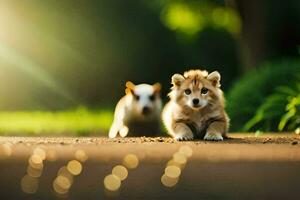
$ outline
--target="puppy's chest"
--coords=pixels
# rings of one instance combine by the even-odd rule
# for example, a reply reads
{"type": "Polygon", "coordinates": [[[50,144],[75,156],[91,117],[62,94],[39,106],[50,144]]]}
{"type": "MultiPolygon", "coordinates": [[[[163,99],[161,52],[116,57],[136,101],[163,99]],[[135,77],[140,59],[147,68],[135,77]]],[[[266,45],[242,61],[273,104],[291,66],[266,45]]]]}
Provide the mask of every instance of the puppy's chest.
{"type": "Polygon", "coordinates": [[[182,115],[175,121],[178,122],[185,123],[192,131],[194,133],[194,137],[197,138],[203,138],[209,125],[214,121],[216,117],[216,113],[212,113],[212,112],[210,113],[195,113],[188,115],[182,115]]]}
{"type": "Polygon", "coordinates": [[[210,116],[210,115],[198,113],[195,113],[195,114],[188,116],[187,117],[188,121],[194,125],[194,126],[198,126],[196,127],[199,131],[200,128],[201,130],[204,125],[205,127],[207,123],[211,117],[210,116]]]}
{"type": "Polygon", "coordinates": [[[201,113],[195,113],[187,115],[183,114],[176,116],[174,117],[178,119],[176,120],[182,121],[186,123],[189,123],[195,125],[193,126],[197,126],[197,128],[201,128],[203,126],[208,122],[211,117],[210,115],[201,113]]]}

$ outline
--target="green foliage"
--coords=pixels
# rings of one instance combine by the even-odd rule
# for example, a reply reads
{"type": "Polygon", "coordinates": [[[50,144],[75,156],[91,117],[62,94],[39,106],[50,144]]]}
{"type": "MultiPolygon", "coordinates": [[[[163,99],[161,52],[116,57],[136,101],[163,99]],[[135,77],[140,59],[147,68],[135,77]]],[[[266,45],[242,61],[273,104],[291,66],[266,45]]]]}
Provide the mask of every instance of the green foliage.
{"type": "Polygon", "coordinates": [[[161,15],[162,22],[170,29],[176,31],[176,32],[185,34],[190,36],[199,34],[204,28],[209,27],[220,28],[225,30],[234,35],[238,35],[240,32],[242,24],[240,17],[236,11],[228,7],[220,6],[210,1],[194,2],[196,1],[169,1],[164,3],[163,9],[161,15]]]}
{"type": "Polygon", "coordinates": [[[73,135],[84,136],[94,134],[98,135],[103,134],[108,130],[110,126],[113,119],[113,112],[108,110],[94,111],[83,108],[79,108],[75,110],[54,112],[40,111],[11,112],[0,112],[0,134],[3,135],[73,135]]]}
{"type": "Polygon", "coordinates": [[[278,126],[278,128],[280,131],[284,130],[285,127],[287,127],[287,130],[294,130],[300,126],[300,84],[298,84],[297,91],[296,89],[294,95],[288,97],[288,103],[286,106],[286,111],[287,111],[282,117],[278,126]]]}
{"type": "Polygon", "coordinates": [[[293,86],[286,86],[278,87],[275,93],[266,98],[265,102],[259,107],[254,117],[247,122],[244,127],[244,131],[248,131],[252,129],[263,129],[267,131],[276,129],[278,127],[278,131],[294,131],[300,124],[300,82],[295,84],[296,86],[294,89],[293,86]]]}
{"type": "Polygon", "coordinates": [[[259,128],[261,130],[273,131],[278,130],[277,124],[285,110],[287,96],[280,93],[273,94],[278,90],[282,90],[284,88],[278,89],[279,86],[286,85],[292,85],[296,80],[295,75],[300,74],[300,64],[299,60],[283,60],[281,61],[264,63],[264,65],[248,73],[234,84],[227,97],[227,110],[231,120],[231,131],[254,130],[249,128],[255,125],[263,119],[266,119],[265,123],[261,124],[259,128]],[[268,109],[268,112],[263,112],[268,109]]]}

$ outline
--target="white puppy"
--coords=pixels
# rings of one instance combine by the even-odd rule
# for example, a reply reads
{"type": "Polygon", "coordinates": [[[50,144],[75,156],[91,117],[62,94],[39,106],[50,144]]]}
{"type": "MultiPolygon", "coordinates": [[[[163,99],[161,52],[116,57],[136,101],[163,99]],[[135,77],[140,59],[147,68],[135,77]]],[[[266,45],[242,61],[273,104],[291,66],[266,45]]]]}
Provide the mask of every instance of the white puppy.
{"type": "Polygon", "coordinates": [[[114,116],[114,120],[109,132],[109,137],[113,138],[117,137],[118,133],[121,137],[132,136],[154,136],[160,133],[160,116],[162,105],[160,95],[161,86],[158,82],[153,85],[145,84],[134,85],[132,82],[127,82],[125,91],[126,95],[120,99],[116,107],[114,116]]]}

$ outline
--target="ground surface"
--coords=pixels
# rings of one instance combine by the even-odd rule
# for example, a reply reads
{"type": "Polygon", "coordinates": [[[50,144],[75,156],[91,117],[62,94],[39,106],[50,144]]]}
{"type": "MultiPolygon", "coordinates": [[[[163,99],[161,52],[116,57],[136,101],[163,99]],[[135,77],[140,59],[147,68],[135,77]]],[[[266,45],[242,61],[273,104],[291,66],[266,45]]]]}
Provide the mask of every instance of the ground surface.
{"type": "Polygon", "coordinates": [[[257,137],[251,135],[231,134],[230,139],[220,142],[195,141],[191,142],[177,142],[170,138],[122,138],[113,139],[92,137],[76,138],[48,137],[44,138],[24,137],[0,137],[0,197],[7,199],[57,199],[61,198],[76,199],[180,199],[184,198],[195,199],[299,199],[300,171],[300,136],[288,134],[274,135],[264,135],[257,137]],[[128,170],[129,174],[117,192],[111,193],[104,189],[103,181],[106,175],[112,173],[112,167],[122,163],[127,154],[135,154],[139,162],[137,168],[128,170]],[[26,173],[28,166],[28,160],[37,147],[46,151],[47,158],[44,162],[42,173],[40,177],[33,179],[38,181],[37,189],[29,194],[21,190],[21,181],[26,173]],[[161,179],[167,163],[182,146],[189,146],[192,151],[192,156],[188,158],[185,166],[181,168],[181,174],[176,185],[168,187],[162,184],[161,179]],[[75,177],[71,187],[66,195],[58,195],[53,189],[53,183],[60,168],[73,159],[80,160],[83,169],[82,173],[75,177]],[[83,161],[78,158],[77,150],[85,153],[87,161],[83,161]]]}

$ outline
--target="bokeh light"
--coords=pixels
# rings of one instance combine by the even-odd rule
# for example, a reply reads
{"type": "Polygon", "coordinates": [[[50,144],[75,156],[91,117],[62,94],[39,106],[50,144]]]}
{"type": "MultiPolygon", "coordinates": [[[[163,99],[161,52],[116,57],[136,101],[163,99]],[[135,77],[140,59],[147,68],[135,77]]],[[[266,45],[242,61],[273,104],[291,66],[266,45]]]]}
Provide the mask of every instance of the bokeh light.
{"type": "Polygon", "coordinates": [[[38,155],[33,154],[30,158],[29,157],[28,163],[32,168],[40,170],[43,169],[43,162],[42,158],[38,155]]]}
{"type": "Polygon", "coordinates": [[[125,167],[121,165],[118,165],[114,167],[112,171],[112,174],[120,178],[121,182],[122,181],[126,179],[128,175],[128,171],[125,167]]]}
{"type": "Polygon", "coordinates": [[[123,165],[125,166],[129,169],[134,169],[138,166],[139,162],[138,157],[135,155],[133,154],[129,154],[125,156],[123,160],[123,165]]]}
{"type": "Polygon", "coordinates": [[[46,152],[41,148],[38,147],[34,149],[33,154],[38,156],[43,160],[47,159],[46,158],[46,152]]]}
{"type": "Polygon", "coordinates": [[[176,162],[172,159],[168,161],[167,166],[176,166],[180,168],[181,169],[183,169],[185,167],[185,163],[184,165],[180,164],[177,162],[176,162]]]}
{"type": "Polygon", "coordinates": [[[218,7],[218,8],[213,9],[212,16],[212,20],[215,26],[221,27],[225,29],[229,32],[233,34],[239,34],[241,30],[241,21],[239,16],[237,12],[234,10],[227,8],[218,7]]]}
{"type": "Polygon", "coordinates": [[[21,188],[23,192],[28,194],[32,194],[36,193],[36,192],[38,189],[38,184],[39,182],[37,178],[32,177],[28,175],[25,175],[21,180],[21,188]]]}
{"type": "Polygon", "coordinates": [[[109,175],[107,175],[104,179],[104,185],[105,189],[106,189],[110,191],[116,191],[120,188],[121,184],[121,180],[118,176],[111,174],[109,175]]]}
{"type": "Polygon", "coordinates": [[[182,165],[186,164],[187,160],[186,156],[184,156],[186,155],[180,152],[176,152],[173,156],[173,160],[178,163],[182,165]]]}
{"type": "Polygon", "coordinates": [[[2,158],[6,158],[11,156],[12,154],[12,148],[10,143],[4,143],[6,144],[1,144],[0,147],[0,159],[2,158]]]}
{"type": "Polygon", "coordinates": [[[175,166],[167,166],[165,169],[165,175],[171,178],[175,178],[174,179],[179,177],[181,173],[181,169],[179,167],[175,166]]]}
{"type": "Polygon", "coordinates": [[[66,197],[68,194],[69,190],[71,187],[74,181],[74,176],[72,175],[78,175],[80,174],[82,170],[82,166],[81,163],[75,160],[71,160],[73,161],[68,162],[67,166],[64,166],[59,169],[57,173],[57,177],[54,179],[53,184],[53,189],[58,196],[61,197],[66,197]]]}
{"type": "Polygon", "coordinates": [[[67,167],[68,170],[71,174],[76,176],[80,174],[82,170],[82,165],[79,161],[75,160],[71,160],[73,161],[68,162],[67,167]]]}
{"type": "Polygon", "coordinates": [[[122,181],[124,181],[128,176],[128,169],[133,169],[137,168],[139,164],[139,160],[137,156],[133,154],[127,154],[123,159],[123,165],[117,165],[112,169],[112,173],[108,175],[104,178],[104,191],[107,197],[115,197],[119,195],[119,188],[121,187],[122,181]]]}
{"type": "Polygon", "coordinates": [[[185,2],[171,1],[168,3],[166,3],[164,8],[161,14],[161,19],[164,24],[170,29],[184,34],[190,36],[196,35],[198,34],[207,27],[223,28],[224,29],[233,35],[238,35],[241,31],[242,21],[237,11],[229,7],[223,7],[207,2],[197,2],[191,3],[185,2]]]}
{"type": "Polygon", "coordinates": [[[22,191],[26,193],[31,194],[35,193],[38,189],[39,183],[39,179],[41,176],[43,172],[44,164],[43,162],[46,158],[46,152],[40,147],[38,147],[33,150],[33,154],[29,157],[28,161],[28,165],[26,170],[27,174],[21,179],[21,185],[22,191]]]}
{"type": "Polygon", "coordinates": [[[41,169],[37,169],[32,167],[29,165],[27,167],[27,174],[32,177],[37,178],[39,178],[42,174],[42,170],[41,169]]]}
{"type": "Polygon", "coordinates": [[[178,182],[184,168],[187,162],[187,159],[191,157],[193,155],[193,151],[192,148],[186,145],[182,146],[181,146],[178,151],[173,154],[172,159],[170,159],[167,163],[164,173],[161,178],[161,182],[164,186],[169,187],[174,187],[178,182]]]}
{"type": "Polygon", "coordinates": [[[64,195],[68,193],[68,190],[61,188],[56,182],[55,180],[53,183],[53,190],[57,193],[55,194],[64,195]]]}
{"type": "Polygon", "coordinates": [[[69,190],[70,186],[71,188],[71,183],[69,179],[67,177],[60,175],[58,176],[57,176],[54,182],[54,184],[56,184],[61,188],[64,190],[69,190]]]}
{"type": "Polygon", "coordinates": [[[72,185],[73,182],[73,178],[74,180],[73,176],[67,168],[68,167],[65,166],[61,167],[58,171],[57,176],[63,176],[67,178],[72,185]]]}
{"type": "Polygon", "coordinates": [[[204,24],[204,20],[201,12],[197,12],[193,11],[191,7],[190,8],[187,4],[181,3],[173,3],[168,6],[165,9],[162,14],[162,19],[166,26],[173,30],[178,30],[183,32],[187,34],[191,34],[192,35],[197,33],[202,29],[203,29],[204,24]]]}
{"type": "Polygon", "coordinates": [[[193,152],[192,148],[186,145],[185,146],[181,146],[179,150],[179,152],[183,154],[187,157],[188,157],[188,158],[192,156],[193,152]]]}
{"type": "Polygon", "coordinates": [[[88,158],[88,157],[85,151],[81,149],[77,149],[79,150],[76,150],[75,154],[75,158],[79,161],[81,162],[85,162],[88,158]]]}
{"type": "Polygon", "coordinates": [[[178,182],[178,178],[171,178],[165,174],[161,177],[161,181],[163,185],[167,187],[171,187],[175,186],[178,182]]]}

